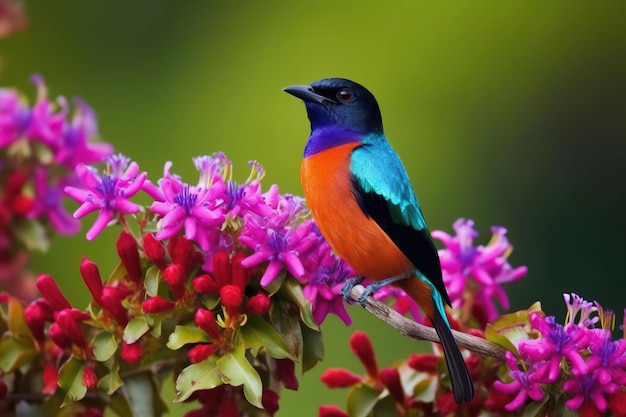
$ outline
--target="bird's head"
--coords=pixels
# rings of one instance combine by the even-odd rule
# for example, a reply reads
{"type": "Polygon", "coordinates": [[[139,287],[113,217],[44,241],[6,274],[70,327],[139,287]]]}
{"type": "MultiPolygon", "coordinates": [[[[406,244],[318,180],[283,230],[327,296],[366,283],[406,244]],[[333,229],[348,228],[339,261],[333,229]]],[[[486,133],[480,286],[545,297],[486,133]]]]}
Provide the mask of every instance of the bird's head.
{"type": "Polygon", "coordinates": [[[315,82],[310,85],[301,85],[286,87],[284,91],[304,101],[313,132],[319,129],[331,128],[349,131],[361,134],[366,134],[382,132],[382,121],[379,106],[374,96],[363,86],[355,82],[341,78],[327,78],[315,82]]]}

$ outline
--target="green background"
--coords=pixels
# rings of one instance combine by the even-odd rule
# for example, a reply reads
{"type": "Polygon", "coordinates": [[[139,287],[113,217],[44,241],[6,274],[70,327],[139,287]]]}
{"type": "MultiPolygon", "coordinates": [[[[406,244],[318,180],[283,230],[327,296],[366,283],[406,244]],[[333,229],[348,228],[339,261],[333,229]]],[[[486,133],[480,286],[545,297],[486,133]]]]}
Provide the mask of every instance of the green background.
{"type": "MultiPolygon", "coordinates": [[[[81,96],[96,109],[103,138],[137,161],[153,180],[159,178],[166,160],[174,161],[174,170],[192,183],[197,177],[190,158],[220,150],[234,160],[236,178],[247,177],[247,160],[258,159],[266,169],[265,187],[277,182],[283,192],[301,194],[298,166],[309,128],[302,103],[282,92],[282,87],[332,76],[348,77],[367,86],[379,99],[387,135],[405,163],[431,228],[449,230],[458,217],[474,218],[481,235],[478,242],[487,243],[491,224],[507,226],[514,249],[512,265],[527,264],[529,276],[508,287],[513,309],[522,309],[540,299],[548,313],[564,318],[562,292],[574,292],[616,310],[620,321],[624,300],[626,136],[626,8],[622,2],[545,1],[401,2],[292,2],[102,1],[27,1],[28,29],[0,42],[1,85],[18,87],[35,98],[28,76],[36,71],[44,76],[52,95],[81,96]]],[[[354,329],[366,329],[372,337],[382,365],[389,365],[420,347],[354,306],[349,309],[356,323],[348,329],[333,317],[324,322],[327,361],[301,379],[300,392],[284,391],[278,416],[316,415],[320,403],[345,404],[345,392],[327,390],[317,379],[324,366],[347,366],[361,372],[346,343],[354,329]]],[[[81,238],[56,238],[49,254],[34,258],[34,270],[53,274],[75,306],[85,305],[88,295],[77,272],[80,260],[85,254],[107,271],[116,259],[113,241],[119,231],[113,228],[91,243],[81,238]]],[[[82,234],[94,217],[85,220],[82,234]]]]}

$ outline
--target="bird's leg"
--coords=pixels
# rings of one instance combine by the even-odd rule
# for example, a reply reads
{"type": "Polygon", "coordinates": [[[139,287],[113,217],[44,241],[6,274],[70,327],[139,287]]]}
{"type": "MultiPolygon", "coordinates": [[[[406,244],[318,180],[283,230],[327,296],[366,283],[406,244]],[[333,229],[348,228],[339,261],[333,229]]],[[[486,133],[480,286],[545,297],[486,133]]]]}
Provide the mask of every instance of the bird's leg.
{"type": "Polygon", "coordinates": [[[349,301],[351,300],[350,295],[351,290],[357,285],[361,283],[364,279],[365,278],[361,276],[357,276],[357,277],[350,278],[345,281],[341,289],[340,294],[344,300],[349,301]]]}
{"type": "Polygon", "coordinates": [[[381,288],[385,286],[407,278],[410,276],[408,275],[399,275],[393,277],[387,278],[380,281],[373,282],[373,283],[365,287],[363,292],[359,298],[359,303],[363,306],[365,306],[365,302],[367,297],[373,294],[381,288]]]}

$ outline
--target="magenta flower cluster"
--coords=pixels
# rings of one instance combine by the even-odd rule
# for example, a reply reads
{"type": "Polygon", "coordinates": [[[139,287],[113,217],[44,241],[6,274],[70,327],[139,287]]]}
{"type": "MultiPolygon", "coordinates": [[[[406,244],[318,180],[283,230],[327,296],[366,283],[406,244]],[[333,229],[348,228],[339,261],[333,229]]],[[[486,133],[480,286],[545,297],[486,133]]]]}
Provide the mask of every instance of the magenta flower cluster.
{"type": "Polygon", "coordinates": [[[213,255],[222,248],[230,253],[247,247],[252,253],[240,262],[246,268],[264,265],[264,272],[259,283],[264,287],[280,285],[288,274],[303,284],[305,296],[312,301],[314,317],[320,324],[328,314],[336,314],[346,323],[351,322],[339,293],[343,280],[354,275],[347,265],[333,253],[317,229],[302,198],[280,193],[276,184],[263,193],[260,182],[265,172],[258,162],[250,161],[251,174],[242,184],[232,179],[233,168],[230,160],[222,152],[211,155],[194,158],[193,162],[200,174],[197,183],[187,183],[171,172],[172,162],[166,162],[162,178],[153,183],[144,172],[140,172],[138,165],[122,155],[114,155],[104,159],[106,166],[102,172],[84,164],[78,164],[76,171],[83,187],[67,186],[64,191],[81,205],[73,215],[78,218],[93,212],[99,212],[95,222],[87,233],[87,239],[94,239],[106,226],[122,221],[125,215],[139,213],[143,208],[128,200],[141,190],[153,199],[148,210],[158,216],[158,232],[154,235],[160,242],[181,234],[198,245],[205,256],[203,270],[213,272],[213,255]]]}
{"type": "MultiPolygon", "coordinates": [[[[453,228],[457,235],[453,236],[443,231],[436,230],[431,233],[432,237],[442,242],[446,248],[439,250],[443,279],[453,308],[471,310],[474,316],[479,319],[482,326],[495,320],[499,315],[495,302],[496,299],[504,310],[509,309],[509,301],[503,285],[523,278],[527,272],[527,266],[512,267],[507,260],[512,250],[512,246],[506,237],[507,229],[497,226],[492,227],[492,238],[486,246],[480,245],[474,247],[474,240],[478,235],[472,220],[461,218],[454,223],[453,228]],[[473,305],[466,305],[469,301],[473,305]]],[[[423,322],[424,318],[418,305],[400,289],[388,286],[378,291],[374,297],[379,300],[394,299],[394,308],[401,314],[410,313],[416,321],[423,322]]]]}
{"type": "Polygon", "coordinates": [[[565,324],[558,323],[554,316],[545,317],[539,313],[533,313],[530,318],[531,327],[540,334],[538,338],[522,341],[518,344],[519,361],[512,352],[507,352],[506,360],[511,372],[511,381],[504,383],[497,380],[493,385],[499,392],[514,395],[513,399],[505,408],[511,411],[516,410],[524,405],[529,397],[532,401],[542,401],[550,390],[549,386],[558,382],[568,396],[564,406],[572,410],[577,410],[584,406],[591,407],[603,415],[609,407],[608,398],[613,398],[626,383],[626,339],[622,338],[613,340],[611,334],[614,318],[613,312],[604,310],[598,303],[591,303],[574,294],[564,294],[568,310],[565,324]]]}
{"type": "Polygon", "coordinates": [[[79,165],[100,162],[103,157],[111,154],[114,150],[109,143],[95,143],[91,141],[98,133],[95,113],[84,101],[78,98],[74,100],[75,108],[72,118],[68,115],[70,111],[68,101],[62,95],[53,101],[49,98],[46,86],[42,78],[36,75],[31,78],[38,91],[36,102],[31,108],[14,89],[0,89],[0,149],[4,155],[5,165],[1,167],[3,176],[12,174],[19,166],[23,173],[24,167],[29,167],[24,188],[29,182],[33,195],[26,216],[31,219],[44,218],[58,233],[70,235],[79,231],[80,223],[69,215],[62,205],[63,189],[76,183],[77,179],[74,171],[79,165]]]}

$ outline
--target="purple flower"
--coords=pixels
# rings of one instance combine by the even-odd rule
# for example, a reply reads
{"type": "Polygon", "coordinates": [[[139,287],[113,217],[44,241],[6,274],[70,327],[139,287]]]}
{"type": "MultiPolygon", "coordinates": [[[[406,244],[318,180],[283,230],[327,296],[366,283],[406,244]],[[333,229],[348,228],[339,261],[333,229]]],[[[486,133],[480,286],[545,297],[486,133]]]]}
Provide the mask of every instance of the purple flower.
{"type": "Polygon", "coordinates": [[[592,400],[597,409],[603,412],[607,410],[607,403],[605,395],[615,393],[618,389],[618,385],[614,383],[608,383],[602,384],[593,376],[589,374],[584,375],[565,381],[563,385],[563,390],[567,393],[574,396],[565,402],[565,406],[571,410],[575,410],[580,408],[586,400],[592,400]]]}
{"type": "Polygon", "coordinates": [[[107,158],[109,169],[114,168],[112,172],[99,174],[96,170],[81,163],[76,166],[76,174],[86,189],[69,186],[64,188],[65,193],[82,205],[74,213],[74,218],[81,218],[90,213],[99,210],[99,214],[94,224],[86,235],[88,240],[94,239],[114,218],[116,214],[132,214],[139,211],[139,206],[127,200],[141,189],[147,175],[145,172],[139,174],[139,166],[134,162],[130,163],[127,169],[123,161],[129,162],[125,157],[118,155],[107,158]]]}
{"type": "Polygon", "coordinates": [[[591,327],[600,320],[598,316],[591,317],[592,313],[597,313],[598,309],[594,303],[585,300],[576,294],[573,293],[569,294],[562,294],[567,307],[567,314],[565,320],[565,324],[576,324],[582,327],[591,327]],[[575,321],[577,316],[579,316],[577,324],[575,321]]]}
{"type": "Polygon", "coordinates": [[[442,231],[433,231],[431,236],[443,242],[446,248],[439,251],[444,281],[453,306],[460,307],[467,298],[463,292],[472,287],[468,285],[468,279],[472,279],[478,286],[477,292],[470,297],[473,301],[475,306],[479,306],[483,309],[486,320],[490,323],[499,315],[492,299],[496,298],[506,310],[509,306],[509,300],[501,284],[514,281],[523,277],[528,269],[524,266],[514,268],[508,263],[507,258],[513,249],[506,236],[507,230],[502,227],[492,227],[493,237],[487,246],[473,246],[473,240],[478,236],[472,220],[458,219],[453,226],[457,236],[451,236],[447,233],[442,231]]]}
{"type": "Polygon", "coordinates": [[[346,309],[342,296],[340,295],[342,284],[338,284],[331,287],[326,284],[309,284],[304,287],[303,292],[305,297],[312,302],[313,317],[318,324],[322,324],[328,314],[335,314],[343,321],[345,325],[350,325],[352,321],[346,309]]]}
{"type": "Polygon", "coordinates": [[[529,363],[537,363],[536,373],[541,376],[541,383],[551,383],[556,381],[560,374],[561,359],[565,357],[572,364],[572,371],[575,375],[586,374],[590,370],[582,357],[580,351],[588,346],[590,338],[587,329],[572,325],[564,326],[556,322],[555,318],[551,316],[544,318],[538,314],[533,314],[530,319],[531,326],[540,332],[541,338],[520,342],[518,347],[521,357],[529,363]]]}
{"type": "Polygon", "coordinates": [[[528,397],[535,401],[540,401],[544,398],[544,394],[537,380],[536,373],[519,369],[514,356],[511,352],[506,352],[505,360],[510,370],[510,375],[514,380],[506,384],[500,381],[494,381],[493,387],[498,391],[503,393],[510,394],[517,393],[515,397],[505,408],[510,411],[516,410],[522,406],[526,401],[528,397]]]}
{"type": "Polygon", "coordinates": [[[156,235],[157,240],[169,239],[184,228],[185,238],[195,241],[203,250],[207,251],[211,248],[214,235],[210,230],[222,225],[225,216],[221,211],[216,209],[217,202],[223,199],[225,185],[223,181],[218,181],[209,187],[203,186],[192,186],[183,182],[177,177],[168,173],[172,163],[167,163],[164,176],[159,182],[159,186],[163,201],[156,201],[150,206],[151,211],[162,216],[161,229],[156,235]]]}
{"type": "Polygon", "coordinates": [[[61,108],[60,113],[55,113],[55,106],[50,101],[47,96],[47,88],[41,76],[37,75],[33,75],[31,79],[38,89],[38,99],[31,112],[28,126],[25,133],[28,138],[39,141],[46,145],[55,152],[61,144],[61,140],[65,130],[66,124],[66,118],[68,111],[68,104],[64,97],[58,97],[57,102],[61,108]]]}
{"type": "Polygon", "coordinates": [[[344,260],[332,254],[330,246],[326,241],[322,240],[317,249],[309,252],[317,252],[316,256],[311,256],[311,269],[315,268],[312,273],[308,276],[307,283],[303,289],[304,296],[312,302],[312,306],[313,316],[317,323],[321,324],[328,314],[337,314],[347,326],[353,322],[347,313],[343,298],[340,294],[343,283],[350,277],[355,276],[355,272],[346,264],[344,260]]]}
{"type": "Polygon", "coordinates": [[[90,164],[102,161],[104,157],[111,155],[113,152],[113,147],[108,143],[95,143],[89,142],[89,139],[96,136],[98,132],[95,113],[92,108],[85,103],[82,99],[75,99],[76,109],[72,122],[66,129],[62,137],[57,151],[55,157],[55,161],[59,164],[65,165],[70,169],[74,169],[79,163],[90,164]]]}
{"type": "Polygon", "coordinates": [[[30,111],[21,101],[17,91],[6,89],[0,89],[0,147],[6,147],[19,139],[21,133],[28,122],[30,111]]]}
{"type": "Polygon", "coordinates": [[[300,280],[305,278],[305,271],[300,256],[310,250],[319,240],[313,230],[314,223],[310,220],[299,223],[300,219],[298,215],[302,210],[302,200],[288,197],[281,197],[276,211],[269,217],[260,217],[250,212],[245,218],[245,225],[239,237],[240,242],[252,249],[254,253],[242,261],[243,267],[251,267],[269,261],[261,281],[261,286],[267,286],[274,280],[283,267],[287,269],[291,275],[300,280]]]}
{"type": "Polygon", "coordinates": [[[65,196],[64,188],[70,184],[76,181],[72,178],[63,178],[59,180],[58,184],[50,184],[47,171],[43,168],[39,168],[35,171],[34,178],[34,184],[36,197],[33,202],[33,206],[28,215],[29,218],[34,219],[40,216],[46,216],[51,224],[58,233],[65,235],[75,235],[80,229],[80,222],[68,213],[62,203],[65,196]]]}

